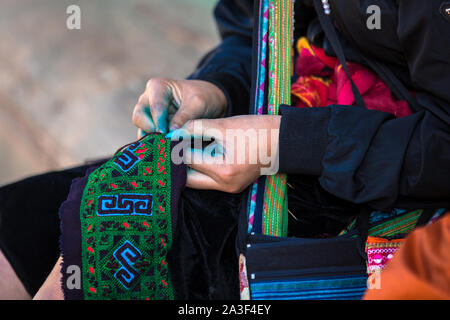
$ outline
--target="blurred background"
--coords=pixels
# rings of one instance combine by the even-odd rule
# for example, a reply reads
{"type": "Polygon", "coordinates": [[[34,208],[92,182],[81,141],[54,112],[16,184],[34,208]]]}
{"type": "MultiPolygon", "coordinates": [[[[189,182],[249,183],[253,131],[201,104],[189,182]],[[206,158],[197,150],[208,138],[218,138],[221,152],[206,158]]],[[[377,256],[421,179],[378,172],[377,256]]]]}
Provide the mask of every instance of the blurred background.
{"type": "Polygon", "coordinates": [[[201,57],[218,43],[219,39],[212,14],[216,0],[0,0],[0,186],[31,175],[77,165],[86,161],[110,156],[121,146],[136,139],[136,130],[131,121],[132,111],[149,78],[158,76],[183,78],[190,74],[201,57]],[[78,5],[81,10],[81,30],[70,30],[65,26],[70,14],[65,13],[68,5],[78,5]]]}

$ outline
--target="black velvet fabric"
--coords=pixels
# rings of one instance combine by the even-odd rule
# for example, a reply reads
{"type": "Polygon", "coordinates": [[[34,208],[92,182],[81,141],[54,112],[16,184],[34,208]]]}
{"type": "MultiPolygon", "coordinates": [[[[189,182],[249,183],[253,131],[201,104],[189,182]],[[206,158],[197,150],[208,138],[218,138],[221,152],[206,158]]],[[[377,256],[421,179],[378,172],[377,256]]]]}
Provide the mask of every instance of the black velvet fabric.
{"type": "Polygon", "coordinates": [[[175,290],[176,299],[239,299],[238,261],[235,246],[236,236],[238,229],[238,216],[241,205],[245,202],[242,194],[229,194],[217,191],[197,190],[186,188],[180,200],[178,221],[173,246],[168,256],[169,265],[175,290]]]}
{"type": "Polygon", "coordinates": [[[289,209],[288,232],[288,237],[311,238],[325,238],[335,236],[347,226],[351,222],[352,218],[360,214],[362,207],[360,206],[338,198],[324,190],[321,186],[317,176],[303,175],[288,175],[288,205],[289,209]]]}

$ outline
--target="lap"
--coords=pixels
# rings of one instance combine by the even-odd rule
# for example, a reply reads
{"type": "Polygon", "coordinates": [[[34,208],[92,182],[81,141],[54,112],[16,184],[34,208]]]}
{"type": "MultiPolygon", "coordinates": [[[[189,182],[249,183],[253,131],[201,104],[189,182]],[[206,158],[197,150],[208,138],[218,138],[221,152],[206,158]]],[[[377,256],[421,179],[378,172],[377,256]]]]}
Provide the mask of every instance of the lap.
{"type": "Polygon", "coordinates": [[[52,172],[25,179],[0,188],[0,248],[24,285],[30,295],[34,295],[53,267],[59,256],[59,239],[60,233],[58,211],[59,207],[69,192],[72,179],[84,174],[87,165],[56,172],[52,172]]]}
{"type": "MultiPolygon", "coordinates": [[[[200,191],[186,188],[180,197],[180,213],[176,232],[176,240],[168,257],[177,268],[172,269],[174,282],[178,284],[175,289],[177,297],[189,299],[220,298],[239,298],[232,293],[239,292],[229,288],[237,288],[237,258],[235,258],[234,239],[237,229],[237,210],[243,196],[214,191],[200,191]],[[236,282],[232,285],[229,281],[236,282]]],[[[71,169],[39,175],[0,188],[0,247],[30,295],[34,296],[53,268],[60,254],[60,221],[58,213],[61,204],[66,200],[73,179],[84,175],[91,166],[81,166],[71,169]]]]}
{"type": "MultiPolygon", "coordinates": [[[[177,298],[184,299],[198,299],[207,298],[214,299],[239,298],[238,267],[235,243],[238,230],[238,215],[246,201],[246,194],[229,194],[217,191],[185,189],[181,195],[180,210],[175,237],[175,241],[168,257],[172,265],[177,266],[171,270],[177,298]]],[[[81,166],[76,168],[40,175],[0,188],[0,248],[8,259],[29,293],[33,296],[48,276],[60,254],[59,240],[60,236],[59,206],[66,200],[73,179],[84,175],[89,166],[81,166]]],[[[338,231],[343,227],[348,216],[356,213],[356,209],[323,191],[314,177],[292,176],[288,178],[292,188],[289,192],[289,208],[296,218],[289,221],[290,235],[306,237],[332,233],[338,231]]]]}

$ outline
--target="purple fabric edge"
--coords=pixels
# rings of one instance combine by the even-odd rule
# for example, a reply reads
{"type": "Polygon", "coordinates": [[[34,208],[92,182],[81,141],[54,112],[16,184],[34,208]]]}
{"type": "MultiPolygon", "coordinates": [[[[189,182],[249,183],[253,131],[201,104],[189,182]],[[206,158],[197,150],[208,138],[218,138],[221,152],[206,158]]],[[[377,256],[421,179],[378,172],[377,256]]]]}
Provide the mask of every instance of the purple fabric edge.
{"type": "MultiPolygon", "coordinates": [[[[171,200],[170,204],[171,210],[172,234],[172,239],[174,239],[176,234],[176,230],[178,214],[179,208],[178,208],[181,195],[186,185],[187,176],[186,165],[183,163],[179,164],[175,164],[170,157],[171,169],[171,200]]],[[[180,142],[178,141],[170,141],[170,151],[171,153],[174,146],[180,142]]]]}
{"type": "Polygon", "coordinates": [[[80,209],[82,196],[90,174],[100,166],[90,167],[82,178],[77,178],[72,181],[69,194],[67,199],[61,206],[59,210],[61,234],[60,239],[60,247],[62,260],[61,267],[61,272],[62,276],[61,281],[61,286],[65,300],[84,300],[82,279],[81,240],[81,232],[80,209]],[[74,265],[80,267],[80,288],[69,289],[66,284],[67,284],[68,278],[73,274],[67,272],[67,268],[74,265]]]}

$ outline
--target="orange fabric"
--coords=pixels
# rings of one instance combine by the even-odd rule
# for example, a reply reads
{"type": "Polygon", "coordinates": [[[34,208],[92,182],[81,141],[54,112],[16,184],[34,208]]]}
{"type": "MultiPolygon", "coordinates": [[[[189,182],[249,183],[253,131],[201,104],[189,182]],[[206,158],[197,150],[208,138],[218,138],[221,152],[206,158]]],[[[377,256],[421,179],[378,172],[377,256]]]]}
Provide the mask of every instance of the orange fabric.
{"type": "Polygon", "coordinates": [[[389,262],[384,270],[380,273],[379,284],[379,289],[373,288],[367,290],[364,299],[369,300],[385,299],[389,300],[438,299],[450,300],[450,215],[449,213],[434,223],[425,227],[418,228],[409,235],[394,256],[389,262]]]}
{"type": "Polygon", "coordinates": [[[405,240],[401,239],[397,239],[389,240],[384,238],[368,236],[367,239],[367,241],[368,245],[383,244],[399,244],[403,242],[405,240]]]}

